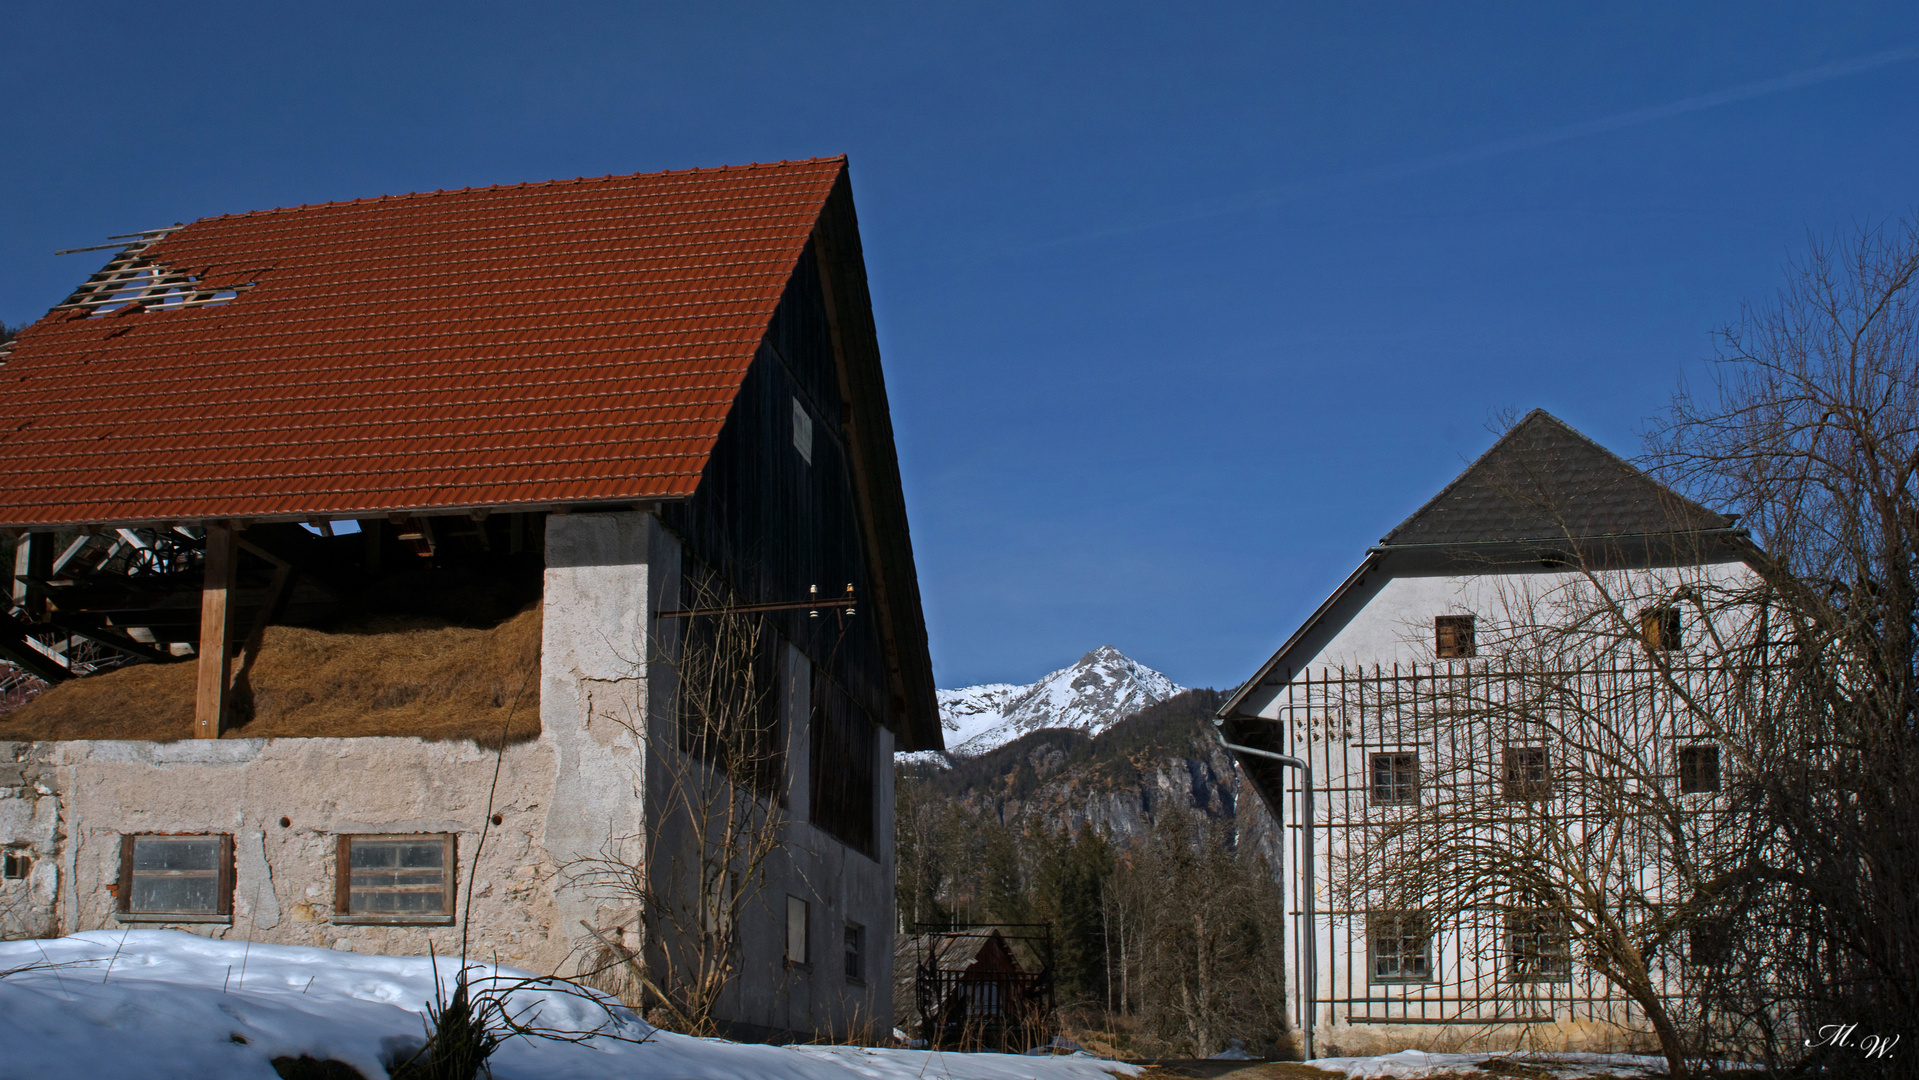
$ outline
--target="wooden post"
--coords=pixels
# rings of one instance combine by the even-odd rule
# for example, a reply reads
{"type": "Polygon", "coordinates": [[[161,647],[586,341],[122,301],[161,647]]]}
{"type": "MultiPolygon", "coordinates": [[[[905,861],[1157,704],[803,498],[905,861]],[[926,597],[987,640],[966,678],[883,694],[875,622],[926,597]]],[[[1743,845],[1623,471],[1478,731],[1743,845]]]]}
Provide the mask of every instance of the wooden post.
{"type": "Polygon", "coordinates": [[[206,527],[204,568],[195,714],[195,736],[201,738],[219,738],[226,713],[231,667],[229,642],[230,598],[235,582],[237,555],[232,524],[225,522],[209,522],[206,527]]]}

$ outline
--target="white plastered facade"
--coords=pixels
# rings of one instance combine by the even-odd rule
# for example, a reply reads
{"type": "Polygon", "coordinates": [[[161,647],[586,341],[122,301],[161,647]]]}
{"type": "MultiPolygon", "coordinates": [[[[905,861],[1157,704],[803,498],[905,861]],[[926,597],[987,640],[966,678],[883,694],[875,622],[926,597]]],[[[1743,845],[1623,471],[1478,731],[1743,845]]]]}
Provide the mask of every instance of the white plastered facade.
{"type": "MultiPolygon", "coordinates": [[[[1390,573],[1374,564],[1329,604],[1238,707],[1237,714],[1276,722],[1282,752],[1310,760],[1315,771],[1313,882],[1317,915],[1312,933],[1317,972],[1311,1011],[1318,1055],[1383,1053],[1414,1047],[1432,1050],[1532,1048],[1585,1051],[1644,1051],[1657,1048],[1648,1027],[1594,976],[1580,971],[1565,985],[1543,985],[1527,1000],[1525,1023],[1511,1023],[1512,986],[1501,987],[1500,957],[1466,947],[1459,932],[1438,926],[1432,940],[1432,963],[1448,974],[1431,982],[1391,982],[1373,979],[1363,912],[1343,911],[1334,869],[1347,854],[1352,801],[1365,802],[1371,752],[1432,749],[1423,734],[1385,740],[1369,727],[1318,723],[1307,703],[1314,681],[1376,672],[1387,678],[1448,671],[1448,661],[1435,659],[1435,617],[1474,615],[1482,659],[1501,634],[1505,613],[1548,610],[1555,599],[1592,584],[1582,573],[1531,568],[1503,573],[1390,573]],[[1498,1006],[1469,1001],[1476,988],[1482,997],[1506,999],[1498,1006]],[[1596,1009],[1586,999],[1606,999],[1596,1009]]],[[[1303,1017],[1305,939],[1299,770],[1285,769],[1283,866],[1290,1016],[1303,1017]]],[[[1686,585],[1722,595],[1744,589],[1756,579],[1746,562],[1729,559],[1700,565],[1606,572],[1597,575],[1618,598],[1670,597],[1686,585]]],[[[1415,815],[1417,805],[1397,809],[1415,815]]]]}

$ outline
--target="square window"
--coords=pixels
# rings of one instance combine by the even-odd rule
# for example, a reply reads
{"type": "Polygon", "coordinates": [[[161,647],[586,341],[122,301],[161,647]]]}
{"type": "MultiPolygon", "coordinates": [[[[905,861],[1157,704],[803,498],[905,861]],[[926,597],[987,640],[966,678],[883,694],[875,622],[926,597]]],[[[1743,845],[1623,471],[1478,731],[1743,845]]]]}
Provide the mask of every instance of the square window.
{"type": "Polygon", "coordinates": [[[456,851],[454,834],[370,834],[338,836],[335,923],[449,925],[454,923],[456,851]]]}
{"type": "Polygon", "coordinates": [[[1437,616],[1434,621],[1436,654],[1438,658],[1470,658],[1475,656],[1475,616],[1469,615],[1457,615],[1437,616]]]}
{"type": "Polygon", "coordinates": [[[117,917],[122,921],[231,922],[233,880],[233,847],[230,835],[192,835],[127,834],[122,836],[120,877],[117,892],[117,917]]]}
{"type": "Polygon", "coordinates": [[[1680,608],[1663,606],[1644,610],[1640,616],[1641,640],[1647,649],[1653,651],[1675,651],[1683,648],[1683,626],[1680,608]]]}
{"type": "Polygon", "coordinates": [[[21,880],[30,877],[32,859],[29,855],[19,852],[9,851],[4,853],[3,861],[4,866],[0,876],[8,880],[21,880]]]}
{"type": "Polygon", "coordinates": [[[1695,968],[1709,968],[1723,966],[1730,957],[1730,940],[1727,924],[1721,919],[1708,919],[1687,931],[1687,962],[1695,968]]]}
{"type": "Polygon", "coordinates": [[[1399,982],[1424,982],[1433,980],[1430,921],[1425,912],[1384,911],[1367,913],[1370,982],[1376,983],[1399,982]]]}
{"type": "Polygon", "coordinates": [[[1700,793],[1720,790],[1720,772],[1719,747],[1715,745],[1682,746],[1678,753],[1680,793],[1700,793]]]}
{"type": "Polygon", "coordinates": [[[786,962],[790,965],[805,965],[809,963],[809,938],[810,904],[805,900],[790,894],[787,899],[786,928],[786,962]]]}
{"type": "Polygon", "coordinates": [[[850,980],[864,982],[864,928],[860,924],[848,922],[845,927],[845,977],[850,980]]]}
{"type": "Polygon", "coordinates": [[[1569,981],[1571,976],[1571,960],[1566,920],[1561,913],[1536,911],[1516,911],[1507,913],[1505,938],[1509,976],[1516,981],[1533,981],[1542,982],[1569,981]]]}
{"type": "Polygon", "coordinates": [[[1538,799],[1549,797],[1552,791],[1552,781],[1548,748],[1541,745],[1509,745],[1503,749],[1502,776],[1502,793],[1505,798],[1517,800],[1538,799]]]}
{"type": "Polygon", "coordinates": [[[1418,777],[1419,771],[1418,752],[1402,752],[1371,753],[1371,799],[1375,805],[1393,805],[1416,804],[1418,800],[1418,777]]]}

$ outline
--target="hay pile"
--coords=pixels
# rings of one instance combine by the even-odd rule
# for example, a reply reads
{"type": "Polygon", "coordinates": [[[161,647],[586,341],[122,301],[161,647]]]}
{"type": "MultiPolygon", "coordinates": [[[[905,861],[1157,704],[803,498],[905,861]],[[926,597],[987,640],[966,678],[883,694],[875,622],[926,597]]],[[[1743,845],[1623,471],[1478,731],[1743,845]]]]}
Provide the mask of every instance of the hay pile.
{"type": "MultiPolygon", "coordinates": [[[[471,629],[423,618],[374,618],[352,628],[326,632],[297,627],[268,627],[257,657],[238,662],[230,725],[226,738],[293,737],[415,736],[435,740],[469,739],[484,745],[497,745],[510,711],[509,743],[538,737],[541,612],[537,605],[490,629],[471,629]]],[[[196,665],[189,661],[171,664],[143,664],[57,685],[0,719],[0,740],[71,739],[179,740],[193,737],[196,665]]]]}

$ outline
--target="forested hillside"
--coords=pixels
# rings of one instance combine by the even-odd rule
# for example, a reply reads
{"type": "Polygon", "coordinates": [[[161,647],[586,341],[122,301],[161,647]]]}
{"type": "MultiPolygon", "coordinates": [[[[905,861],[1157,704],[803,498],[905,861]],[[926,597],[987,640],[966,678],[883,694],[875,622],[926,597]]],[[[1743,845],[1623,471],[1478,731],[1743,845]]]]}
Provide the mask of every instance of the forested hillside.
{"type": "Polygon", "coordinates": [[[1204,1055],[1223,1049],[1229,1037],[1272,1050],[1285,1040],[1280,924],[1284,913],[1271,859],[1277,832],[1257,796],[1240,788],[1230,760],[1219,748],[1210,722],[1219,693],[1193,689],[1145,709],[1092,736],[1066,729],[1040,730],[946,769],[921,763],[901,767],[897,809],[898,901],[903,923],[1042,922],[1052,927],[1061,1016],[1075,1037],[1127,1053],[1204,1055]]]}

